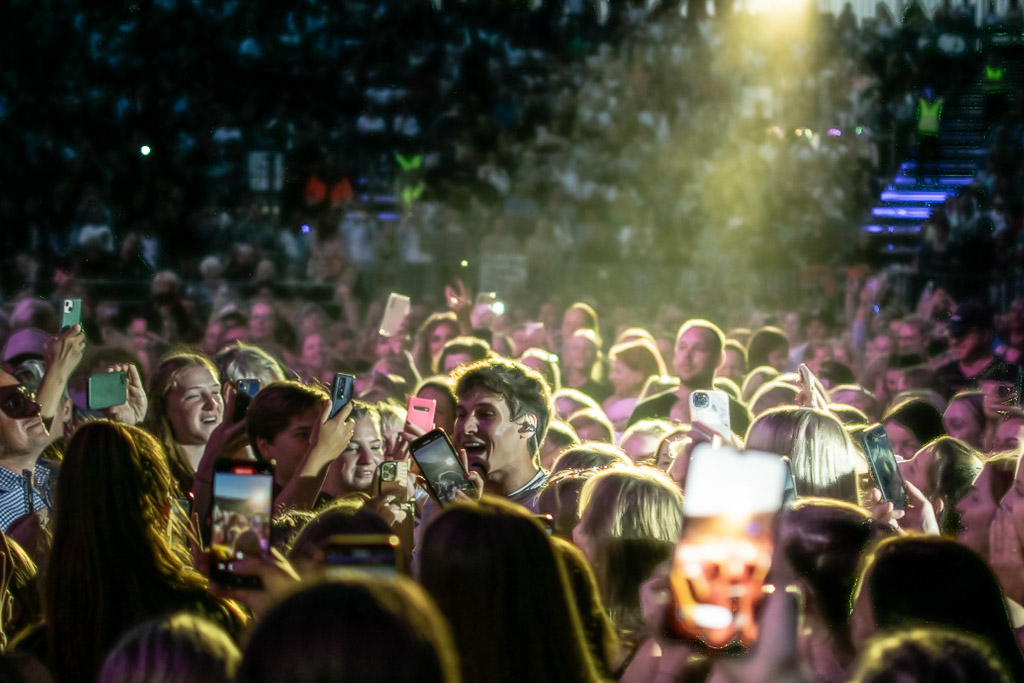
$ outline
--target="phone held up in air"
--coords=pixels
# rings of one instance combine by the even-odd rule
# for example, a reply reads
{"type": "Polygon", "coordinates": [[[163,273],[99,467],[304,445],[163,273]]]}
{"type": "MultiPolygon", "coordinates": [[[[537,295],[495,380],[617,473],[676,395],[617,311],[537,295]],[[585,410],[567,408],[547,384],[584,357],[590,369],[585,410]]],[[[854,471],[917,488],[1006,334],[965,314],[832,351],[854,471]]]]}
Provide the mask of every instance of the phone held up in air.
{"type": "Polygon", "coordinates": [[[378,494],[383,497],[394,496],[397,501],[406,501],[409,497],[409,460],[392,460],[380,463],[377,472],[378,494]]]}
{"type": "Polygon", "coordinates": [[[411,302],[409,297],[395,293],[391,293],[386,304],[379,330],[381,336],[391,337],[395,336],[399,333],[401,326],[409,311],[411,306],[411,302]]]}
{"type": "Polygon", "coordinates": [[[694,450],[685,486],[683,534],[674,553],[670,574],[671,599],[666,618],[666,635],[671,638],[699,642],[711,650],[736,647],[749,648],[757,641],[759,612],[765,596],[765,580],[770,569],[773,552],[773,523],[783,501],[786,478],[785,464],[778,455],[753,451],[744,452],[702,444],[694,450]]]}
{"type": "Polygon", "coordinates": [[[447,435],[441,429],[434,429],[410,443],[410,452],[433,495],[442,505],[454,501],[456,491],[462,491],[471,497],[475,496],[475,489],[472,483],[466,480],[466,471],[447,435]]]}
{"type": "Polygon", "coordinates": [[[261,585],[258,577],[236,574],[234,564],[243,557],[264,555],[270,551],[274,475],[273,464],[265,461],[219,460],[215,464],[213,487],[213,504],[210,542],[211,560],[211,578],[223,585],[240,587],[257,588],[261,585]]]}
{"type": "Polygon", "coordinates": [[[407,408],[407,423],[418,427],[425,432],[434,429],[435,423],[436,400],[411,396],[408,401],[407,408]]]}
{"type": "Polygon", "coordinates": [[[404,572],[404,559],[399,536],[392,534],[344,534],[331,536],[324,550],[324,574],[327,579],[343,579],[354,574],[366,574],[382,578],[393,578],[404,572]]]}
{"type": "Polygon", "coordinates": [[[60,328],[62,332],[77,324],[81,325],[82,317],[82,300],[79,298],[69,298],[63,300],[60,325],[60,328]]]}
{"type": "Polygon", "coordinates": [[[235,406],[234,413],[234,421],[238,422],[245,418],[247,412],[252,400],[260,390],[260,381],[257,379],[239,379],[236,384],[235,406]]]}
{"type": "Polygon", "coordinates": [[[331,406],[329,417],[333,418],[350,402],[353,397],[356,379],[353,375],[339,372],[333,377],[330,393],[331,406]]]}
{"type": "Polygon", "coordinates": [[[883,502],[891,502],[895,509],[902,510],[906,508],[906,494],[903,483],[903,479],[896,460],[890,440],[883,425],[876,425],[862,432],[861,437],[873,477],[881,493],[883,502]]]}
{"type": "Polygon", "coordinates": [[[712,428],[726,436],[731,432],[731,419],[729,409],[729,399],[727,394],[720,390],[695,390],[690,393],[689,399],[690,409],[690,417],[692,422],[700,422],[712,428]]]}
{"type": "Polygon", "coordinates": [[[88,379],[87,388],[87,405],[90,410],[100,410],[125,404],[127,400],[127,377],[125,371],[118,371],[91,375],[88,379]]]}

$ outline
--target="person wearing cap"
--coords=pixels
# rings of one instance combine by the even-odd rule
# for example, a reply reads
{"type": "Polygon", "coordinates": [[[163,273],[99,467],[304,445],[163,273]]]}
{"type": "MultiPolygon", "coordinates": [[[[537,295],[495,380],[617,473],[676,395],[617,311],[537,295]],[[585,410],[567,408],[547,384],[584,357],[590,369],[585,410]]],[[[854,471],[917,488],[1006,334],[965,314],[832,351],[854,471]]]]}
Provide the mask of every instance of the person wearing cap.
{"type": "Polygon", "coordinates": [[[980,304],[969,302],[958,307],[950,318],[946,328],[949,339],[949,352],[951,360],[937,369],[937,374],[949,389],[950,394],[966,390],[979,388],[979,381],[984,373],[999,360],[992,350],[994,331],[992,312],[980,304]]]}

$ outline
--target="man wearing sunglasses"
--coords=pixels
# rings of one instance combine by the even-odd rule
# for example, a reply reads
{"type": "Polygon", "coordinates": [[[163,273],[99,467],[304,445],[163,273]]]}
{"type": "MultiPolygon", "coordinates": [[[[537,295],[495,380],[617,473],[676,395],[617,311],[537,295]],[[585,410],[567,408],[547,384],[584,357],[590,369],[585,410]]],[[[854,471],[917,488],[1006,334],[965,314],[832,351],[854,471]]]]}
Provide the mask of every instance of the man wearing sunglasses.
{"type": "Polygon", "coordinates": [[[16,519],[37,510],[48,508],[52,497],[51,480],[52,470],[39,462],[39,456],[51,440],[40,416],[40,407],[26,388],[11,374],[0,370],[0,530],[5,532],[16,519]],[[22,476],[25,471],[31,472],[31,477],[22,476]]]}

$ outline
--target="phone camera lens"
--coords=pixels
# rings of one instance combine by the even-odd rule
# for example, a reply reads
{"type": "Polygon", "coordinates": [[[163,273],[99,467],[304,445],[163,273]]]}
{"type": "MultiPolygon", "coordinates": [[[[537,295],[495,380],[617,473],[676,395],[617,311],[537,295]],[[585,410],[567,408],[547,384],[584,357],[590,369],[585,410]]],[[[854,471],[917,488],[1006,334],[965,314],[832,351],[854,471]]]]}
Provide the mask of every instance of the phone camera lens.
{"type": "Polygon", "coordinates": [[[710,404],[710,400],[708,394],[704,392],[696,392],[694,396],[694,406],[698,408],[707,408],[710,404]]]}

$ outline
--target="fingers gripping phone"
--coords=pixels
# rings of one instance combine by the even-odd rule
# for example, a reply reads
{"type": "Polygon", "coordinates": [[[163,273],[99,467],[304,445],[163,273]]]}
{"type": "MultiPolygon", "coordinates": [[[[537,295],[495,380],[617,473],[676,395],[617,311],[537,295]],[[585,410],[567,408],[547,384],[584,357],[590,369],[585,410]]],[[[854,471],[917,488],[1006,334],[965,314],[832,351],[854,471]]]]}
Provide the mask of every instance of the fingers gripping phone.
{"type": "Polygon", "coordinates": [[[223,585],[254,588],[260,587],[259,577],[237,574],[234,569],[235,562],[246,556],[256,556],[269,553],[271,536],[273,465],[265,461],[246,461],[220,460],[215,463],[210,549],[211,553],[211,578],[223,585]]]}
{"type": "Polygon", "coordinates": [[[397,501],[406,501],[409,497],[409,462],[405,460],[383,461],[378,467],[377,477],[378,485],[378,494],[383,497],[394,496],[397,501]]]}
{"type": "Polygon", "coordinates": [[[465,479],[466,472],[454,448],[442,429],[435,429],[412,442],[410,452],[431,491],[440,503],[445,504],[453,501],[457,490],[461,490],[468,495],[475,496],[475,489],[473,484],[465,479]]]}
{"type": "Polygon", "coordinates": [[[127,400],[127,379],[125,371],[115,371],[111,372],[91,375],[88,379],[87,390],[87,405],[90,410],[100,410],[125,404],[127,400]]]}
{"type": "Polygon", "coordinates": [[[881,493],[883,502],[891,502],[895,509],[902,510],[906,508],[906,493],[904,488],[902,475],[899,468],[888,436],[883,425],[877,425],[864,431],[861,436],[872,474],[881,493]]]}
{"type": "Polygon", "coordinates": [[[335,417],[351,400],[353,396],[356,378],[352,375],[344,373],[336,373],[332,382],[330,395],[331,405],[329,416],[331,418],[335,417]]]}

